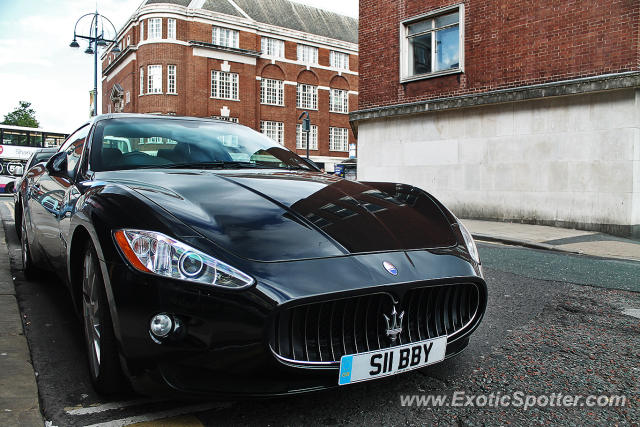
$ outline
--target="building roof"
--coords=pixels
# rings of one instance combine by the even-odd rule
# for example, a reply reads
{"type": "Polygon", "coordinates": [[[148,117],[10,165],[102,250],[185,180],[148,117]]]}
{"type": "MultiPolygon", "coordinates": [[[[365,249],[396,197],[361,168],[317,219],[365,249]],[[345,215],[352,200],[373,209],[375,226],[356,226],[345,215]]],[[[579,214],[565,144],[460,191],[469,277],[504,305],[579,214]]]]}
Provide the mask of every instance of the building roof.
{"type": "MultiPolygon", "coordinates": [[[[342,15],[329,11],[287,0],[236,0],[232,2],[228,0],[206,0],[201,9],[241,17],[248,16],[255,21],[266,24],[290,29],[353,43],[358,43],[358,19],[342,15]]],[[[168,3],[188,6],[191,2],[187,0],[147,0],[144,4],[168,3]]]]}
{"type": "Polygon", "coordinates": [[[231,4],[226,0],[207,0],[202,7],[202,9],[208,10],[216,12],[234,16],[243,17],[239,10],[238,10],[231,4]]]}
{"type": "Polygon", "coordinates": [[[166,3],[178,5],[183,6],[188,6],[190,2],[190,0],[146,0],[145,5],[162,3],[166,3]]]}

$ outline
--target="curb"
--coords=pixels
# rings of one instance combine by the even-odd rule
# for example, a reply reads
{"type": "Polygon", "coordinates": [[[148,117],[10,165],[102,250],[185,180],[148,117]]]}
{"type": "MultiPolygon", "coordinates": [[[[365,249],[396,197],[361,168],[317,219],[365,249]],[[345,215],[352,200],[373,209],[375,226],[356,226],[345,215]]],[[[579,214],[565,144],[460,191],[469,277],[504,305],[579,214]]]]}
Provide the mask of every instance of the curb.
{"type": "Polygon", "coordinates": [[[6,217],[5,206],[1,205],[0,211],[0,351],[0,425],[40,426],[44,424],[39,404],[39,397],[35,373],[21,315],[16,296],[15,285],[11,267],[11,258],[6,237],[6,217]]]}
{"type": "Polygon", "coordinates": [[[585,255],[584,252],[565,249],[558,246],[526,240],[512,238],[501,236],[497,236],[479,233],[472,233],[473,238],[480,241],[494,242],[525,247],[535,249],[554,251],[566,253],[585,255]]]}

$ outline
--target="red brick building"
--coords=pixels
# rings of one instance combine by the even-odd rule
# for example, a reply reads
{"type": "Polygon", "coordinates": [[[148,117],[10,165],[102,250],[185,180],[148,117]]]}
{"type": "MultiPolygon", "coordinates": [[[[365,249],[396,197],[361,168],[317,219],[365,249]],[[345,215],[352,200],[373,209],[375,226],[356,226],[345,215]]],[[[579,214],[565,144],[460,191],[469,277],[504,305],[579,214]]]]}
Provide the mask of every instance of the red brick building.
{"type": "Polygon", "coordinates": [[[284,0],[266,0],[258,2],[250,0],[147,0],[134,14],[119,32],[117,39],[121,53],[112,52],[113,46],[102,56],[102,112],[134,112],[223,118],[241,123],[262,132],[300,154],[306,153],[304,139],[298,118],[303,111],[308,111],[311,118],[310,157],[331,171],[334,164],[348,157],[350,145],[356,142],[349,125],[349,112],[358,106],[358,63],[357,20],[319,9],[284,0]]]}
{"type": "Polygon", "coordinates": [[[350,117],[358,138],[358,175],[360,179],[397,181],[415,184],[437,195],[460,216],[556,224],[628,235],[640,235],[640,42],[640,2],[636,0],[551,0],[527,1],[486,0],[361,0],[359,23],[360,62],[359,107],[350,117]]]}

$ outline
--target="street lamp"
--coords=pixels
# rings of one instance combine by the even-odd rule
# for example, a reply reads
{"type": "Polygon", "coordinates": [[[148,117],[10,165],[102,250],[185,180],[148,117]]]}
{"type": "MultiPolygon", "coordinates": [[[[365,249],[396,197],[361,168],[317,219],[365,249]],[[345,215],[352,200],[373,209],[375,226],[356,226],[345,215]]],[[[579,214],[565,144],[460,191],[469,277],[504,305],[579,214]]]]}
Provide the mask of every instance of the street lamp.
{"type": "Polygon", "coordinates": [[[112,53],[119,53],[120,49],[115,40],[105,38],[105,22],[111,26],[115,38],[117,34],[115,27],[109,19],[100,14],[97,11],[85,14],[78,19],[74,27],[74,33],[72,42],[68,45],[72,48],[78,48],[79,44],[77,38],[88,40],[89,44],[83,53],[94,55],[94,103],[91,115],[93,116],[97,115],[97,107],[98,103],[97,94],[97,80],[98,48],[106,46],[109,43],[115,43],[112,53]],[[77,31],[78,24],[87,17],[92,16],[88,34],[79,34],[77,31]]]}
{"type": "Polygon", "coordinates": [[[307,111],[303,111],[303,113],[299,116],[298,120],[302,119],[302,130],[305,134],[306,142],[306,158],[309,159],[309,143],[310,121],[309,114],[307,111]],[[302,118],[305,117],[304,119],[302,118]]]}

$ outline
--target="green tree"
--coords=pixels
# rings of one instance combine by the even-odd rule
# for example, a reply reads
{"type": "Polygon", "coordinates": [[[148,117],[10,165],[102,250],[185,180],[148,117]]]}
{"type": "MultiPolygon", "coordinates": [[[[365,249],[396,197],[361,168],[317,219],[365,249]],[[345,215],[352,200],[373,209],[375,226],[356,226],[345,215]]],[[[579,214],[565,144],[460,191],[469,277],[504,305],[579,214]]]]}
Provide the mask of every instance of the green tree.
{"type": "Polygon", "coordinates": [[[2,124],[9,125],[28,127],[39,128],[39,123],[35,116],[35,112],[33,108],[31,108],[31,103],[24,101],[19,101],[19,107],[13,111],[5,115],[2,124]]]}

